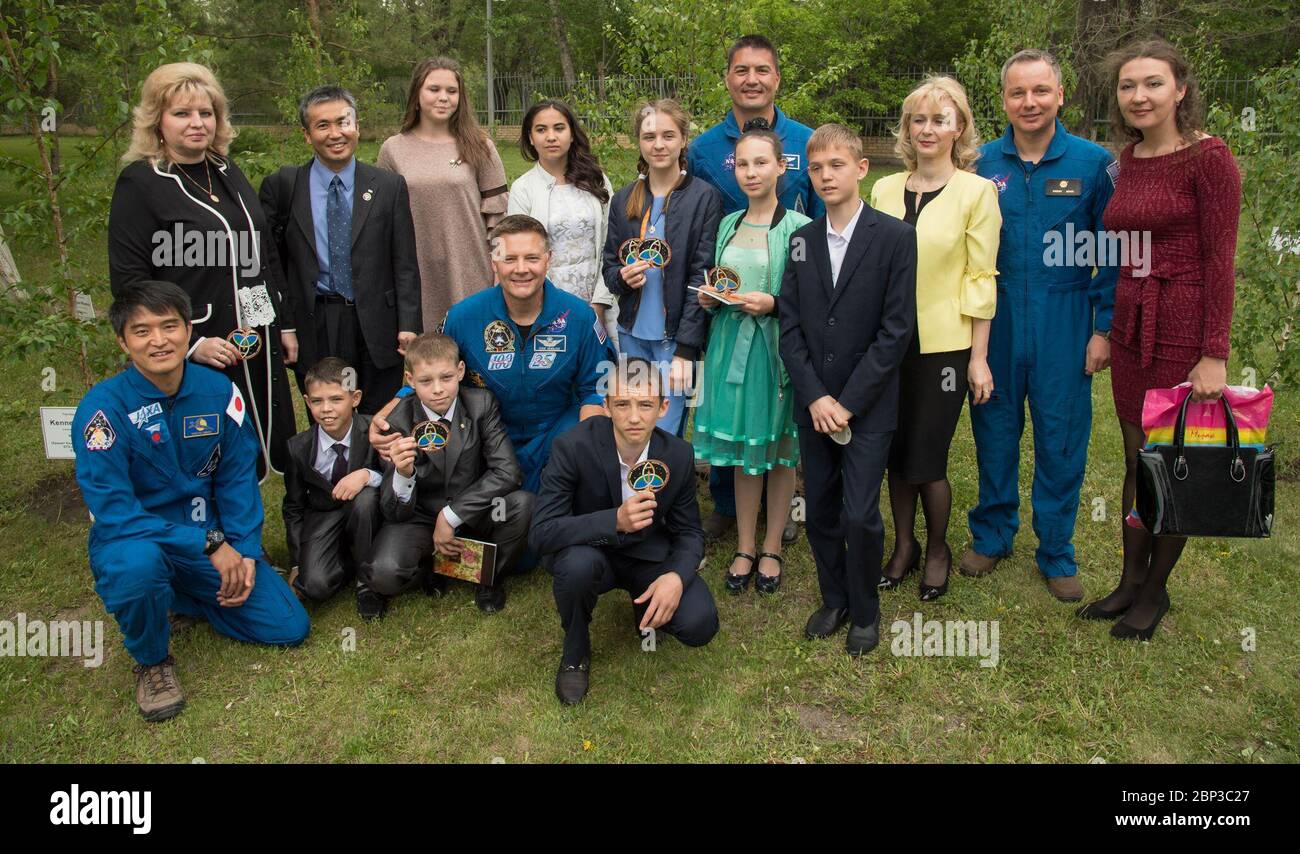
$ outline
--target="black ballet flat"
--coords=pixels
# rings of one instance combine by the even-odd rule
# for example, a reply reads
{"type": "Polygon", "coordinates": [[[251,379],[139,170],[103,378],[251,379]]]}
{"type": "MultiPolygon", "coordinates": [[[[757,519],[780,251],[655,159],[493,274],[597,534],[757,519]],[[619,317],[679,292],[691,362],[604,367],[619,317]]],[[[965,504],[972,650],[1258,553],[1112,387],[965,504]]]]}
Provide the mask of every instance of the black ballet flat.
{"type": "Polygon", "coordinates": [[[922,551],[918,543],[916,555],[913,560],[906,568],[902,576],[895,578],[890,577],[882,572],[877,586],[879,590],[885,591],[897,589],[907,577],[919,570],[922,555],[922,551]]]}
{"type": "Polygon", "coordinates": [[[757,558],[752,554],[736,551],[733,556],[747,559],[751,565],[751,571],[744,575],[734,575],[728,570],[725,575],[725,588],[730,595],[739,595],[747,588],[755,573],[752,565],[757,558]]]}
{"type": "MultiPolygon", "coordinates": [[[[749,574],[756,575],[755,584],[756,592],[762,594],[772,594],[778,591],[781,583],[781,574],[770,576],[763,575],[756,569],[749,574]]],[[[774,559],[783,569],[783,560],[781,556],[770,552],[762,552],[759,557],[774,559]]]]}
{"type": "Polygon", "coordinates": [[[1124,615],[1128,611],[1132,604],[1111,610],[1100,607],[1101,599],[1079,607],[1075,613],[1077,617],[1087,620],[1114,620],[1124,615]]]}
{"type": "Polygon", "coordinates": [[[1134,639],[1148,642],[1153,636],[1162,619],[1170,608],[1170,600],[1166,593],[1153,624],[1145,628],[1137,628],[1121,620],[1112,627],[1110,633],[1113,638],[1120,639],[1134,639]]]}
{"type": "Polygon", "coordinates": [[[929,585],[924,583],[923,579],[919,586],[919,595],[920,601],[925,602],[936,600],[945,594],[948,590],[950,577],[952,569],[952,553],[950,548],[945,545],[947,557],[947,568],[945,574],[944,582],[938,586],[929,585]]]}

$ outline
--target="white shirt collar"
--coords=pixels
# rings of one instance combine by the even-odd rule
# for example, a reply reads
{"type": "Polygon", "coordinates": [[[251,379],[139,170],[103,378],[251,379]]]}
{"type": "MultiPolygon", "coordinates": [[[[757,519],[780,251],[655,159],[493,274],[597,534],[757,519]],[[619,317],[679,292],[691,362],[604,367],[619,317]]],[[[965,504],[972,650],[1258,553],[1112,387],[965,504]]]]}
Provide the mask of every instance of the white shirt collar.
{"type": "Polygon", "coordinates": [[[333,445],[339,444],[350,450],[351,431],[351,424],[341,440],[334,440],[319,424],[317,425],[319,453],[324,454],[329,452],[333,445]]]}
{"type": "Polygon", "coordinates": [[[828,240],[834,237],[842,240],[847,243],[851,240],[858,221],[865,205],[859,198],[859,205],[854,214],[845,227],[842,232],[836,232],[832,227],[829,213],[826,219],[826,232],[828,240]]]}
{"type": "MultiPolygon", "coordinates": [[[[622,456],[618,453],[616,444],[616,452],[622,473],[625,477],[631,466],[624,462],[622,456]]],[[[634,464],[638,464],[647,460],[648,458],[649,441],[648,440],[640,455],[634,464]]]]}
{"type": "Polygon", "coordinates": [[[456,407],[457,399],[454,397],[445,414],[440,416],[432,410],[421,401],[420,405],[427,418],[435,421],[444,418],[449,422],[453,421],[454,412],[456,407]]]}

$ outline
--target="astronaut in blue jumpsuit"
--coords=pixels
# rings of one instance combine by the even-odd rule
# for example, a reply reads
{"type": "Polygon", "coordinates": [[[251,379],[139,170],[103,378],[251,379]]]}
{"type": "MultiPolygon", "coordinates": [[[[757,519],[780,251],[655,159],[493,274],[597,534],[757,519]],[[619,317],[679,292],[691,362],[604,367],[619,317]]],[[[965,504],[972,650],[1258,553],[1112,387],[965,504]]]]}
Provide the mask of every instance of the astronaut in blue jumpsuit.
{"type": "Polygon", "coordinates": [[[1118,271],[1115,265],[1084,266],[1071,263],[1084,256],[1046,252],[1058,241],[1102,229],[1102,214],[1114,190],[1115,160],[1103,147],[1068,133],[1057,119],[1046,154],[1035,164],[1021,160],[1010,124],[1003,137],[982,146],[976,172],[997,184],[1002,218],[997,284],[997,310],[991,326],[988,355],[995,390],[991,400],[970,410],[979,470],[979,504],[968,513],[974,552],[989,559],[1010,555],[1019,523],[1018,468],[1027,397],[1034,434],[1033,526],[1039,541],[1035,560],[1046,580],[1077,574],[1077,565],[1072,542],[1092,425],[1091,377],[1084,369],[1091,336],[1108,337],[1118,271]]]}
{"type": "Polygon", "coordinates": [[[603,398],[599,391],[603,363],[608,366],[614,358],[613,347],[587,302],[556,287],[548,279],[544,281],[542,310],[528,330],[523,330],[511,319],[501,286],[491,287],[459,302],[449,311],[442,331],[456,341],[466,366],[466,381],[490,389],[497,398],[505,425],[524,475],[523,489],[536,494],[553,439],[577,423],[581,406],[601,406],[603,398]]]}
{"type": "MultiPolygon", "coordinates": [[[[98,595],[118,623],[128,652],[143,667],[155,666],[169,657],[169,611],[208,621],[217,632],[245,642],[292,646],[304,640],[309,630],[308,616],[285,582],[264,561],[262,543],[263,506],[256,473],[259,447],[239,389],[220,372],[184,360],[183,345],[178,360],[183,375],[175,395],[164,393],[134,362],[119,374],[95,385],[80,402],[72,426],[77,481],[93,519],[89,540],[89,562],[98,595]],[[206,554],[216,529],[241,557],[256,559],[252,588],[243,604],[225,607],[217,600],[222,578],[206,554]]],[[[187,316],[179,340],[186,343],[190,325],[187,316]]],[[[183,291],[176,294],[188,305],[183,291]]]]}

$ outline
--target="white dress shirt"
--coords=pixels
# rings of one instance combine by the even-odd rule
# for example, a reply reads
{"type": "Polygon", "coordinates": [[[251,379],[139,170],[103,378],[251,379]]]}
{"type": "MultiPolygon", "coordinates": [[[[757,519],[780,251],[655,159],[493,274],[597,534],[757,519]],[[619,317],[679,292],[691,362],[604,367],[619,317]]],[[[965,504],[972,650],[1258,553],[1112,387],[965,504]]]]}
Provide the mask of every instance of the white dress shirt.
{"type": "MultiPolygon", "coordinates": [[[[415,472],[408,478],[395,470],[393,477],[393,489],[396,496],[403,505],[410,502],[414,487],[416,476],[415,472]]],[[[454,397],[444,416],[436,413],[421,402],[420,405],[428,420],[436,420],[444,419],[450,423],[453,419],[457,401],[454,397]]],[[[454,513],[448,505],[443,508],[442,514],[454,529],[461,525],[462,521],[458,515],[454,513]]]]}
{"type": "MultiPolygon", "coordinates": [[[[327,482],[331,479],[333,467],[336,455],[333,449],[333,445],[340,445],[347,449],[350,456],[351,424],[341,440],[336,440],[329,436],[321,425],[317,426],[317,439],[318,449],[316,457],[313,463],[313,467],[327,482]]],[[[367,469],[369,476],[368,486],[378,487],[382,481],[380,473],[372,469],[367,469]]],[[[349,455],[349,466],[352,461],[349,455]]]]}
{"type": "MultiPolygon", "coordinates": [[[[625,502],[636,493],[631,487],[628,481],[628,477],[631,467],[623,461],[621,454],[618,454],[616,446],[616,455],[618,459],[620,470],[620,477],[622,492],[622,500],[625,502]]],[[[638,464],[647,460],[649,442],[648,439],[646,445],[643,449],[635,464],[638,464]]]]}
{"type": "Polygon", "coordinates": [[[859,205],[853,216],[841,232],[837,233],[832,227],[829,213],[826,220],[826,234],[832,274],[832,287],[834,287],[839,275],[847,249],[864,206],[863,202],[859,199],[859,205]]]}

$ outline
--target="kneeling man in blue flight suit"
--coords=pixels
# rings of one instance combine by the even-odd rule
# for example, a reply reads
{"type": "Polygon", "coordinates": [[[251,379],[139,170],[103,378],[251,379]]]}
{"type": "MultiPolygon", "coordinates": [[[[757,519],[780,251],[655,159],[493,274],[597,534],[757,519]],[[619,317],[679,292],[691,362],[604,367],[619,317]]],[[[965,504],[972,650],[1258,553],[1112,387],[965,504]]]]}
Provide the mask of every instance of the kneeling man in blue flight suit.
{"type": "Polygon", "coordinates": [[[308,616],[286,583],[265,563],[261,539],[263,506],[256,473],[258,447],[241,393],[223,374],[185,360],[191,329],[191,305],[185,292],[172,283],[145,281],[127,287],[110,307],[109,318],[121,347],[132,362],[122,373],[94,385],[79,404],[72,426],[78,483],[93,520],[89,538],[89,561],[97,593],[118,622],[127,650],[137,662],[136,700],[146,721],[161,721],[177,715],[186,705],[169,648],[172,612],[181,623],[205,618],[217,632],[248,643],[297,645],[309,634],[308,616]]]}

